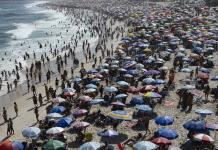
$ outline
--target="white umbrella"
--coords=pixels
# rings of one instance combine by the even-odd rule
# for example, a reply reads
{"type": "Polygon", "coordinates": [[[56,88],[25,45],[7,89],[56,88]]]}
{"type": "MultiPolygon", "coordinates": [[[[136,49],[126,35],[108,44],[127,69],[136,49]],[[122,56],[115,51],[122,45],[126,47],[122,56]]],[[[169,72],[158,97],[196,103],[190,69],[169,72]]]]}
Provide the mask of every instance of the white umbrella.
{"type": "Polygon", "coordinates": [[[60,127],[55,127],[48,129],[46,132],[46,134],[53,135],[61,133],[65,130],[64,129],[60,127]]]}
{"type": "Polygon", "coordinates": [[[41,131],[39,128],[35,127],[30,127],[26,128],[22,130],[22,134],[24,137],[34,139],[38,137],[41,131]]]}
{"type": "Polygon", "coordinates": [[[63,116],[61,114],[57,113],[51,113],[46,116],[48,118],[62,118],[63,116]]]}
{"type": "Polygon", "coordinates": [[[53,98],[52,101],[52,102],[57,103],[65,102],[65,99],[60,97],[55,97],[57,98],[53,98]]]}

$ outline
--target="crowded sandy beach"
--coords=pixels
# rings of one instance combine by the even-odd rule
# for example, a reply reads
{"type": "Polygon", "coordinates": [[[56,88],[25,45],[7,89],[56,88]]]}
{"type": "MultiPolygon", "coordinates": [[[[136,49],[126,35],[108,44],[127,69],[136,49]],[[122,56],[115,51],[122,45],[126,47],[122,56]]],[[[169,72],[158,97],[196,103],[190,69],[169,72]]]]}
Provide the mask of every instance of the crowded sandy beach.
{"type": "Polygon", "coordinates": [[[0,87],[0,141],[0,150],[69,150],[73,149],[86,150],[206,150],[214,150],[218,148],[218,84],[217,56],[218,44],[218,33],[217,10],[209,8],[203,1],[199,0],[184,4],[177,2],[155,2],[123,0],[68,0],[42,3],[38,6],[63,14],[62,18],[43,33],[44,37],[31,43],[24,41],[20,43],[21,48],[28,49],[20,59],[10,58],[16,65],[12,71],[1,70],[0,87]],[[36,46],[40,52],[35,51],[36,46]]]}

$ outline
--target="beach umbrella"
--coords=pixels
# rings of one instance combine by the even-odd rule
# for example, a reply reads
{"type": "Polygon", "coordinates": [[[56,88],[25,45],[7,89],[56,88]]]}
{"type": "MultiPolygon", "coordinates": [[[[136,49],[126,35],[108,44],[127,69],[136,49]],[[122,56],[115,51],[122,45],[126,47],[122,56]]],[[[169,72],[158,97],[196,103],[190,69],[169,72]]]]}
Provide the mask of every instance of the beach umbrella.
{"type": "Polygon", "coordinates": [[[120,102],[112,102],[111,105],[116,106],[125,107],[126,105],[124,103],[120,102]]]}
{"type": "Polygon", "coordinates": [[[214,81],[218,80],[218,75],[217,75],[213,77],[212,76],[211,80],[214,81]]]}
{"type": "Polygon", "coordinates": [[[72,88],[66,88],[62,91],[64,92],[64,96],[74,96],[76,92],[76,90],[72,88]]]}
{"type": "Polygon", "coordinates": [[[143,95],[146,97],[155,98],[159,98],[163,97],[159,94],[155,92],[148,92],[143,95]]]}
{"type": "Polygon", "coordinates": [[[196,109],[195,112],[196,113],[201,115],[204,116],[213,114],[213,112],[207,109],[196,109]]]}
{"type": "Polygon", "coordinates": [[[134,66],[138,69],[143,69],[144,67],[144,65],[139,63],[134,66]]]}
{"type": "Polygon", "coordinates": [[[8,140],[4,140],[1,144],[0,142],[0,150],[24,150],[24,146],[21,142],[17,141],[11,141],[7,139],[8,140]]]}
{"type": "Polygon", "coordinates": [[[53,127],[51,128],[46,131],[46,134],[51,135],[59,134],[63,132],[65,130],[61,127],[53,127]]]}
{"type": "Polygon", "coordinates": [[[197,121],[193,120],[191,120],[189,121],[184,124],[183,125],[184,128],[191,131],[200,131],[205,130],[206,126],[205,122],[201,120],[195,120],[197,121]]]}
{"type": "Polygon", "coordinates": [[[117,70],[124,73],[128,71],[127,70],[123,68],[121,68],[119,69],[117,70]]]}
{"type": "Polygon", "coordinates": [[[148,105],[136,105],[136,107],[135,108],[140,111],[147,112],[152,112],[152,108],[148,105]]]}
{"type": "Polygon", "coordinates": [[[77,77],[75,78],[71,81],[79,83],[83,80],[81,78],[77,77]]]}
{"type": "Polygon", "coordinates": [[[62,118],[63,116],[61,114],[57,113],[51,113],[46,116],[48,118],[62,118]]]}
{"type": "Polygon", "coordinates": [[[188,73],[189,73],[193,70],[192,69],[188,68],[183,68],[182,67],[181,72],[188,73]]]}
{"type": "Polygon", "coordinates": [[[125,74],[124,77],[129,78],[133,78],[133,75],[127,74],[125,74]]]}
{"type": "Polygon", "coordinates": [[[125,87],[129,87],[129,83],[128,83],[124,81],[119,81],[116,83],[120,86],[125,87]]]}
{"type": "Polygon", "coordinates": [[[168,125],[172,125],[174,121],[174,119],[172,117],[168,116],[159,116],[155,118],[155,123],[158,125],[164,126],[168,125]]]}
{"type": "Polygon", "coordinates": [[[145,71],[144,74],[147,75],[156,75],[160,74],[160,71],[156,70],[147,70],[149,71],[145,71]]]}
{"type": "Polygon", "coordinates": [[[98,135],[104,137],[111,137],[118,136],[119,135],[117,131],[111,130],[104,130],[100,132],[99,131],[98,135]]]}
{"type": "Polygon", "coordinates": [[[206,80],[209,79],[209,75],[206,73],[198,73],[198,78],[206,80]]]}
{"type": "Polygon", "coordinates": [[[131,105],[140,105],[145,104],[145,103],[142,96],[138,95],[139,96],[133,96],[130,102],[131,105]]]}
{"type": "Polygon", "coordinates": [[[101,144],[97,142],[86,142],[88,143],[84,143],[84,144],[80,146],[79,150],[96,150],[100,148],[101,146],[101,144]]]}
{"type": "Polygon", "coordinates": [[[171,141],[166,138],[162,137],[158,137],[154,139],[153,138],[152,142],[158,145],[167,145],[171,144],[171,141]]]}
{"type": "Polygon", "coordinates": [[[152,85],[147,85],[145,86],[140,89],[141,94],[142,93],[146,93],[147,91],[151,91],[155,89],[157,87],[152,85]]]}
{"type": "Polygon", "coordinates": [[[38,137],[41,131],[39,128],[35,127],[28,127],[22,130],[22,134],[24,137],[34,139],[38,137]]]}
{"type": "Polygon", "coordinates": [[[92,100],[92,98],[88,96],[84,95],[82,96],[81,97],[80,95],[79,100],[83,102],[88,102],[92,100]]]}
{"type": "Polygon", "coordinates": [[[86,87],[87,89],[92,88],[93,89],[97,89],[98,87],[94,84],[87,84],[86,87]]]}
{"type": "Polygon", "coordinates": [[[128,95],[126,94],[119,94],[115,96],[114,99],[120,99],[128,97],[128,95]]]}
{"type": "Polygon", "coordinates": [[[178,136],[177,132],[175,130],[167,128],[162,128],[160,129],[156,132],[158,136],[166,138],[170,140],[176,139],[178,136]]]}
{"type": "Polygon", "coordinates": [[[199,141],[208,142],[213,143],[214,141],[214,139],[208,135],[200,133],[198,134],[193,135],[194,139],[194,140],[199,141]]]}
{"type": "Polygon", "coordinates": [[[135,76],[139,74],[138,70],[128,70],[127,73],[132,75],[135,76]]]}
{"type": "Polygon", "coordinates": [[[96,73],[94,76],[94,78],[103,78],[103,75],[99,73],[96,73]]]}
{"type": "Polygon", "coordinates": [[[182,89],[191,90],[196,89],[196,87],[192,85],[186,85],[182,86],[178,89],[182,89]]]}
{"type": "Polygon", "coordinates": [[[141,142],[136,142],[138,143],[134,144],[133,148],[134,146],[134,150],[153,150],[158,148],[159,147],[155,144],[149,141],[139,141],[141,142]]]}
{"type": "Polygon", "coordinates": [[[51,113],[61,113],[65,111],[67,109],[65,107],[61,106],[57,106],[53,108],[52,107],[51,113]]]}
{"type": "Polygon", "coordinates": [[[62,142],[57,140],[50,139],[46,144],[42,146],[42,150],[65,150],[65,143],[62,142]]]}
{"type": "Polygon", "coordinates": [[[160,67],[159,69],[162,70],[166,70],[170,69],[166,66],[162,66],[164,67],[160,67]]]}
{"type": "Polygon", "coordinates": [[[95,69],[90,69],[92,70],[88,70],[87,73],[90,74],[98,73],[99,72],[95,69]]]}
{"type": "Polygon", "coordinates": [[[88,127],[90,124],[90,123],[82,121],[78,121],[72,124],[73,128],[80,129],[88,127]]]}
{"type": "Polygon", "coordinates": [[[72,113],[74,114],[72,115],[77,116],[81,116],[86,114],[87,113],[89,112],[85,109],[78,109],[72,113]]]}
{"type": "Polygon", "coordinates": [[[96,84],[100,82],[102,80],[98,78],[95,78],[91,80],[91,83],[96,84]]]}
{"type": "Polygon", "coordinates": [[[204,73],[209,73],[209,70],[206,68],[202,67],[198,70],[204,73]]]}
{"type": "Polygon", "coordinates": [[[109,87],[105,87],[104,90],[106,93],[114,93],[118,91],[119,90],[115,87],[111,86],[109,87]]]}
{"type": "Polygon", "coordinates": [[[165,84],[167,82],[161,79],[156,79],[155,82],[155,84],[165,84]]]}
{"type": "Polygon", "coordinates": [[[108,74],[109,70],[107,69],[102,69],[101,68],[100,73],[108,74]]]}
{"type": "Polygon", "coordinates": [[[218,131],[218,124],[208,124],[210,123],[206,124],[206,128],[213,131],[216,130],[214,131],[218,131]]]}
{"type": "Polygon", "coordinates": [[[144,80],[143,78],[143,83],[147,84],[151,84],[155,83],[155,79],[151,78],[145,78],[144,80]]]}
{"type": "Polygon", "coordinates": [[[119,110],[115,110],[117,111],[113,111],[108,114],[111,118],[119,120],[131,120],[131,118],[129,114],[125,111],[119,110]]]}
{"type": "Polygon", "coordinates": [[[92,99],[90,102],[91,105],[96,105],[104,102],[104,99],[92,99]]]}
{"type": "Polygon", "coordinates": [[[89,89],[83,91],[84,94],[95,93],[97,90],[93,88],[89,88],[89,89]]]}
{"type": "Polygon", "coordinates": [[[127,92],[130,93],[137,93],[141,90],[140,89],[133,86],[132,86],[128,88],[127,92]]]}
{"type": "Polygon", "coordinates": [[[52,102],[57,103],[65,102],[65,99],[60,97],[55,97],[57,98],[53,98],[52,101],[52,102]]]}
{"type": "Polygon", "coordinates": [[[62,127],[63,128],[71,126],[70,125],[74,120],[69,117],[63,117],[65,118],[61,118],[56,124],[57,127],[62,127]]]}

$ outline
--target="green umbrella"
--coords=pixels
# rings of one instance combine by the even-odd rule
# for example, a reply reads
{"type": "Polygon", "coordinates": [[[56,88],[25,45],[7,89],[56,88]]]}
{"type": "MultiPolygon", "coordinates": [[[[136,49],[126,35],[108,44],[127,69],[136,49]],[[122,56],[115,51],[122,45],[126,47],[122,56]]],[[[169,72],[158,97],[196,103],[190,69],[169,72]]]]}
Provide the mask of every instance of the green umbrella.
{"type": "Polygon", "coordinates": [[[49,140],[44,146],[43,144],[42,150],[65,150],[65,143],[62,142],[57,140],[49,140]]]}

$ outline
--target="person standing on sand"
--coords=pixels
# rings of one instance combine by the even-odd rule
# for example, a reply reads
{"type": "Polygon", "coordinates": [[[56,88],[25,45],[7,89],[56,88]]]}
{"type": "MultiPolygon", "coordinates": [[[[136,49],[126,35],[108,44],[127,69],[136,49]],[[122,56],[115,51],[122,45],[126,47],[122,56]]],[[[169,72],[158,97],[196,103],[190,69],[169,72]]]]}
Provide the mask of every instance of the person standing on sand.
{"type": "Polygon", "coordinates": [[[37,104],[37,97],[35,93],[32,98],[33,98],[33,103],[35,106],[39,106],[37,104]]]}
{"type": "Polygon", "coordinates": [[[7,119],[7,109],[6,111],[5,107],[3,107],[3,116],[2,114],[4,121],[5,124],[8,120],[7,119]]]}
{"type": "Polygon", "coordinates": [[[18,107],[16,102],[14,102],[14,110],[16,114],[16,118],[18,115],[18,107]]]}
{"type": "Polygon", "coordinates": [[[39,116],[38,107],[35,107],[34,111],[36,118],[37,122],[39,122],[39,116]]]}
{"type": "Polygon", "coordinates": [[[32,88],[33,95],[36,94],[36,89],[35,85],[32,85],[31,90],[32,88]]]}
{"type": "Polygon", "coordinates": [[[39,93],[38,100],[41,107],[43,104],[43,98],[41,93],[39,93]]]}

